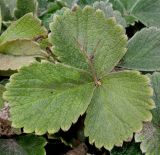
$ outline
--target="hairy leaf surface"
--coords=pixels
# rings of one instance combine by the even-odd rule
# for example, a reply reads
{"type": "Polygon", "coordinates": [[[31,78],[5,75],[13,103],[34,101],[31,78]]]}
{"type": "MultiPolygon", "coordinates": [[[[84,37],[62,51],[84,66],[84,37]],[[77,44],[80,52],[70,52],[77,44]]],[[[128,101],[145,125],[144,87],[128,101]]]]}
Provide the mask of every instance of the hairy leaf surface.
{"type": "Polygon", "coordinates": [[[94,84],[90,75],[83,71],[70,67],[65,66],[60,64],[56,65],[49,63],[35,63],[29,67],[25,67],[21,69],[19,73],[12,76],[12,82],[7,86],[8,92],[6,92],[4,96],[10,101],[11,108],[10,112],[12,116],[12,125],[16,127],[24,127],[24,132],[32,132],[35,130],[36,134],[43,134],[47,132],[51,133],[55,133],[61,128],[64,130],[66,130],[71,126],[72,122],[76,122],[79,116],[85,112],[90,102],[93,92],[94,88],[94,84]]]}
{"type": "Polygon", "coordinates": [[[99,148],[103,146],[110,150],[112,149],[114,144],[118,146],[123,143],[123,140],[127,140],[127,138],[132,136],[133,132],[141,131],[142,127],[142,121],[151,121],[152,116],[149,110],[153,108],[153,102],[149,96],[151,93],[151,89],[148,88],[148,82],[146,78],[141,75],[137,72],[129,71],[125,71],[127,72],[112,73],[102,79],[102,85],[95,90],[93,98],[92,97],[91,103],[87,111],[87,114],[85,122],[85,135],[89,136],[89,139],[91,143],[95,142],[95,145],[99,148]]]}
{"type": "Polygon", "coordinates": [[[160,121],[160,73],[155,73],[151,76],[150,76],[152,83],[153,88],[154,90],[154,94],[153,98],[156,104],[156,107],[153,111],[152,109],[153,118],[152,122],[145,123],[143,130],[135,135],[135,140],[138,142],[142,142],[141,144],[141,148],[142,152],[146,154],[147,155],[158,155],[160,151],[160,125],[159,127],[160,121]]]}
{"type": "Polygon", "coordinates": [[[145,28],[138,32],[129,40],[128,45],[128,50],[121,64],[119,65],[125,68],[134,69],[144,71],[160,71],[160,49],[159,51],[160,46],[159,42],[160,38],[160,29],[154,28],[156,27],[153,27],[149,28],[145,28]]]}
{"type": "Polygon", "coordinates": [[[46,145],[46,140],[42,137],[40,137],[32,135],[27,135],[23,136],[19,136],[15,138],[11,139],[0,139],[0,149],[1,155],[43,155],[47,154],[45,152],[44,146],[46,145]]]}
{"type": "Polygon", "coordinates": [[[106,73],[112,70],[117,63],[122,58],[126,51],[125,47],[126,43],[126,38],[123,28],[119,25],[117,25],[113,18],[106,19],[102,11],[98,10],[96,11],[91,7],[87,6],[82,10],[78,7],[75,12],[70,11],[69,9],[64,12],[63,16],[58,16],[50,26],[52,32],[50,38],[51,42],[55,45],[54,49],[54,53],[58,56],[59,60],[69,65],[74,66],[81,69],[89,69],[88,62],[88,58],[92,59],[93,56],[93,63],[96,71],[99,78],[106,73]]]}
{"type": "Polygon", "coordinates": [[[132,11],[132,15],[133,14],[144,24],[149,27],[149,26],[153,26],[160,27],[160,17],[159,19],[160,13],[160,0],[139,0],[135,6],[132,11]]]}

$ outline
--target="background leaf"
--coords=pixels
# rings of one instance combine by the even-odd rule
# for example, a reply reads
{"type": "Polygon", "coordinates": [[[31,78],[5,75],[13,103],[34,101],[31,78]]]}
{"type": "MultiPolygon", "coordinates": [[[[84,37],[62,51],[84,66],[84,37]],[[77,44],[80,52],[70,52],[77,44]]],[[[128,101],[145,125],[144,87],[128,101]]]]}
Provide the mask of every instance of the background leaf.
{"type": "Polygon", "coordinates": [[[22,40],[16,40],[10,41],[0,45],[0,70],[16,70],[20,68],[25,65],[27,65],[34,61],[35,61],[34,57],[42,55],[43,52],[40,47],[36,42],[33,42],[29,40],[24,39],[22,40]]]}
{"type": "Polygon", "coordinates": [[[42,137],[40,137],[32,135],[27,135],[23,136],[19,136],[15,138],[11,139],[0,139],[0,149],[1,155],[44,155],[46,154],[44,148],[44,147],[46,144],[46,140],[42,137]]]}
{"type": "Polygon", "coordinates": [[[110,155],[142,155],[142,152],[141,152],[139,144],[132,142],[130,143],[126,143],[122,146],[124,147],[116,147],[112,150],[110,155]]]}
{"type": "Polygon", "coordinates": [[[160,17],[159,19],[160,13],[160,0],[139,0],[133,9],[132,12],[143,24],[149,27],[152,26],[160,27],[160,17]]]}
{"type": "Polygon", "coordinates": [[[145,28],[138,32],[129,40],[128,45],[128,50],[123,60],[120,64],[120,66],[124,67],[124,68],[140,70],[141,71],[159,71],[160,69],[160,49],[159,51],[160,46],[159,42],[160,38],[160,29],[159,29],[152,27],[150,28],[145,28]]]}
{"type": "Polygon", "coordinates": [[[127,141],[128,138],[133,136],[133,132],[137,132],[141,130],[143,121],[151,121],[152,117],[151,113],[148,110],[153,109],[154,105],[152,99],[150,98],[152,93],[151,92],[151,88],[148,87],[148,79],[144,76],[140,75],[140,73],[131,71],[126,71],[122,72],[113,73],[109,74],[101,80],[102,85],[94,91],[94,95],[88,108],[86,117],[85,122],[85,135],[90,137],[89,138],[90,143],[95,143],[96,147],[101,148],[103,145],[106,149],[111,150],[115,144],[117,146],[122,145],[123,141],[127,141]]]}
{"type": "Polygon", "coordinates": [[[141,144],[141,148],[142,152],[143,152],[147,155],[158,155],[160,151],[160,145],[159,147],[160,141],[160,73],[155,73],[151,76],[150,76],[152,83],[153,88],[154,90],[154,94],[153,98],[156,104],[156,107],[153,111],[152,109],[153,118],[152,122],[151,122],[144,124],[143,130],[135,135],[135,140],[138,142],[142,142],[141,144]]]}
{"type": "Polygon", "coordinates": [[[38,18],[34,17],[32,13],[28,13],[30,14],[27,14],[18,20],[16,21],[12,24],[11,25],[0,37],[0,44],[4,43],[4,42],[13,40],[18,39],[33,39],[38,36],[46,36],[47,34],[47,32],[45,28],[41,26],[40,20],[38,18]]]}
{"type": "Polygon", "coordinates": [[[125,19],[122,17],[120,12],[118,11],[114,11],[112,7],[112,4],[108,2],[110,1],[102,2],[104,1],[96,1],[93,5],[94,8],[97,9],[102,9],[100,10],[104,11],[106,18],[113,17],[115,17],[117,22],[118,23],[123,26],[126,27],[127,26],[126,23],[125,19]]]}
{"type": "Polygon", "coordinates": [[[37,12],[38,3],[37,0],[17,0],[16,3],[16,9],[14,10],[14,14],[17,19],[23,16],[27,13],[33,12],[31,13],[36,14],[37,12]]]}

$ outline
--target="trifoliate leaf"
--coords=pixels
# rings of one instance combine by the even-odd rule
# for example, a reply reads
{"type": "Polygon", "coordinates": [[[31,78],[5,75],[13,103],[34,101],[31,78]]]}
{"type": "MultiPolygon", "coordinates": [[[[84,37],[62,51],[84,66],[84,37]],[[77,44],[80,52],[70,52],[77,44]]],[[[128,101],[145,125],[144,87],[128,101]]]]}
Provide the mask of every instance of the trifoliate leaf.
{"type": "Polygon", "coordinates": [[[20,136],[10,139],[0,139],[0,149],[1,155],[43,155],[47,154],[45,152],[44,146],[46,145],[46,140],[42,137],[40,137],[32,135],[26,135],[24,136],[20,136]]]}
{"type": "Polygon", "coordinates": [[[4,44],[0,44],[0,69],[1,71],[5,71],[10,69],[11,70],[16,70],[25,65],[27,65],[34,61],[35,60],[34,57],[39,56],[43,52],[40,47],[36,42],[32,42],[31,40],[27,40],[23,39],[24,40],[16,40],[5,42],[4,44]]]}
{"type": "Polygon", "coordinates": [[[115,66],[125,53],[126,39],[123,27],[117,25],[113,18],[108,19],[104,16],[103,12],[87,6],[82,11],[79,7],[75,7],[72,11],[65,9],[62,15],[55,17],[54,22],[51,26],[51,34],[50,39],[54,46],[53,49],[58,59],[66,64],[39,63],[35,63],[27,67],[23,67],[19,72],[12,76],[9,84],[6,85],[7,90],[4,94],[4,98],[10,103],[10,107],[11,119],[14,127],[24,127],[24,132],[36,132],[36,134],[43,134],[47,132],[54,133],[60,129],[65,130],[69,129],[72,123],[76,122],[79,116],[83,114],[87,109],[87,114],[85,124],[86,128],[85,133],[89,138],[91,143],[95,142],[97,147],[103,146],[107,149],[111,149],[114,145],[118,145],[133,135],[133,133],[141,129],[143,121],[151,120],[151,113],[148,111],[155,106],[150,98],[151,92],[148,80],[137,72],[131,72],[109,73],[115,66]]]}
{"type": "Polygon", "coordinates": [[[93,63],[97,74],[99,78],[106,73],[112,70],[119,60],[122,58],[126,51],[126,37],[123,30],[122,26],[116,24],[115,20],[112,18],[106,19],[102,11],[98,10],[96,11],[91,7],[87,6],[82,11],[78,6],[74,12],[67,9],[63,14],[63,16],[57,16],[54,20],[50,27],[52,32],[50,36],[50,40],[54,45],[54,51],[55,55],[57,55],[59,60],[66,64],[82,69],[89,69],[88,63],[88,59],[93,59],[93,63]]]}
{"type": "Polygon", "coordinates": [[[152,26],[160,27],[160,17],[159,19],[160,11],[160,0],[139,0],[135,6],[132,11],[132,14],[138,18],[142,23],[149,27],[152,26]]]}
{"type": "Polygon", "coordinates": [[[50,63],[36,63],[28,67],[23,67],[18,74],[13,75],[11,79],[12,82],[7,86],[8,91],[4,95],[9,101],[11,109],[10,111],[12,118],[12,125],[18,128],[23,126],[25,132],[32,132],[35,130],[36,134],[43,134],[48,131],[50,133],[56,133],[61,127],[63,130],[67,130],[70,127],[72,123],[76,122],[79,116],[85,112],[90,102],[93,92],[94,88],[94,84],[90,75],[83,71],[70,67],[59,64],[55,65],[50,63]]]}
{"type": "Polygon", "coordinates": [[[4,101],[2,97],[4,90],[5,92],[5,87],[4,86],[0,84],[0,110],[4,105],[4,101]]]}
{"type": "Polygon", "coordinates": [[[160,49],[159,51],[160,46],[159,42],[160,38],[160,29],[159,29],[152,27],[150,28],[145,28],[138,32],[129,40],[128,45],[128,50],[123,60],[120,65],[121,66],[125,68],[134,69],[144,71],[160,71],[160,49]]]}
{"type": "Polygon", "coordinates": [[[103,11],[105,14],[106,18],[113,17],[115,17],[117,22],[118,23],[123,26],[126,27],[127,26],[126,23],[125,19],[122,17],[120,12],[118,11],[114,11],[112,7],[112,4],[107,1],[106,2],[100,1],[96,1],[93,5],[93,6],[95,9],[99,9],[103,11]]]}
{"type": "Polygon", "coordinates": [[[142,142],[141,145],[141,149],[144,154],[145,152],[145,155],[158,155],[160,151],[160,124],[159,126],[160,122],[160,73],[155,73],[151,76],[150,76],[152,83],[153,88],[154,90],[154,94],[153,98],[156,104],[156,107],[153,111],[152,109],[153,118],[152,122],[146,123],[144,125],[143,130],[135,135],[135,140],[138,142],[142,142]]]}
{"type": "Polygon", "coordinates": [[[124,147],[117,147],[112,150],[110,154],[111,155],[142,155],[142,152],[141,152],[139,144],[132,142],[131,143],[127,143],[122,146],[124,147]]]}
{"type": "Polygon", "coordinates": [[[43,36],[47,35],[47,32],[45,28],[41,26],[41,24],[38,18],[35,17],[31,14],[33,13],[28,13],[30,14],[27,14],[18,20],[16,21],[12,24],[11,25],[0,37],[0,44],[4,43],[4,42],[13,40],[18,39],[32,39],[38,36],[43,36]]]}
{"type": "Polygon", "coordinates": [[[37,13],[37,8],[38,4],[37,0],[17,0],[16,5],[17,8],[15,9],[14,14],[17,19],[23,16],[27,13],[33,12],[31,13],[35,14],[37,13]]]}
{"type": "Polygon", "coordinates": [[[85,122],[85,135],[90,137],[89,138],[90,143],[94,143],[99,148],[103,146],[108,149],[111,150],[115,144],[118,146],[123,143],[123,140],[126,140],[133,135],[133,132],[141,131],[142,127],[142,121],[149,121],[153,118],[149,110],[153,108],[154,105],[152,100],[150,98],[151,90],[148,86],[148,79],[144,76],[140,75],[138,72],[128,71],[124,71],[126,72],[112,73],[108,75],[101,80],[101,85],[94,91],[94,95],[88,108],[86,117],[85,122]]]}

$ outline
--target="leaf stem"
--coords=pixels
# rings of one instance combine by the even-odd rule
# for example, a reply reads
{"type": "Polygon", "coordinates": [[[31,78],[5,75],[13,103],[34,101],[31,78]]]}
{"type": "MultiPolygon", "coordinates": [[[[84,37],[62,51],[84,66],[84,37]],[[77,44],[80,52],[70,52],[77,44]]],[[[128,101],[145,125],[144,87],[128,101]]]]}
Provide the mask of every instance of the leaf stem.
{"type": "Polygon", "coordinates": [[[93,65],[92,58],[89,56],[88,56],[87,52],[83,46],[81,45],[77,39],[75,39],[77,43],[77,44],[79,47],[82,53],[86,59],[90,68],[94,82],[96,86],[100,86],[101,84],[100,80],[97,78],[97,75],[95,69],[93,65]]]}

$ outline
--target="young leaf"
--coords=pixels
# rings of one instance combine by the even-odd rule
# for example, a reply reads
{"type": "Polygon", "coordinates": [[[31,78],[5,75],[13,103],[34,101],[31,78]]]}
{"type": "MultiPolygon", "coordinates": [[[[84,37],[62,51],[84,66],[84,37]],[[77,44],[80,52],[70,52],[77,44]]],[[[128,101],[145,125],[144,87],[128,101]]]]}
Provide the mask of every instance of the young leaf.
{"type": "Polygon", "coordinates": [[[148,109],[152,109],[153,107],[152,101],[149,96],[151,94],[151,90],[148,87],[148,82],[145,76],[140,75],[138,72],[128,71],[124,71],[126,72],[112,73],[108,75],[101,80],[102,85],[94,91],[94,95],[88,108],[86,117],[85,122],[85,135],[89,137],[90,143],[95,142],[95,145],[99,148],[103,146],[108,149],[111,150],[114,144],[118,146],[122,144],[124,139],[126,140],[133,135],[133,132],[141,131],[142,127],[142,121],[150,121],[152,117],[148,109]]]}
{"type": "Polygon", "coordinates": [[[30,14],[27,14],[18,20],[16,21],[12,24],[11,25],[0,37],[0,44],[5,43],[3,42],[19,39],[33,39],[38,36],[46,36],[47,34],[47,32],[45,28],[41,26],[41,24],[38,18],[34,17],[32,13],[28,13],[30,14]]]}
{"type": "Polygon", "coordinates": [[[37,8],[38,4],[37,0],[17,0],[16,5],[17,8],[15,9],[14,14],[17,19],[23,16],[27,13],[32,12],[34,14],[38,13],[37,12],[37,8]]]}
{"type": "Polygon", "coordinates": [[[23,67],[18,74],[12,75],[12,83],[6,86],[8,90],[15,90],[6,92],[4,97],[11,101],[10,104],[11,108],[10,112],[12,116],[12,125],[16,127],[24,127],[24,132],[32,132],[35,130],[36,134],[43,134],[47,132],[52,133],[56,133],[61,127],[63,130],[67,130],[70,127],[72,123],[76,122],[79,116],[85,112],[90,102],[93,92],[94,88],[94,84],[90,75],[83,71],[70,67],[59,64],[55,65],[51,63],[36,63],[28,67],[23,67]],[[16,85],[13,83],[17,83],[16,85]]]}
{"type": "Polygon", "coordinates": [[[159,127],[160,121],[160,73],[155,73],[151,76],[150,76],[152,83],[153,88],[154,90],[154,94],[153,98],[156,104],[156,109],[152,110],[153,118],[152,122],[150,123],[146,123],[143,128],[143,130],[135,135],[135,140],[138,142],[142,142],[141,144],[141,148],[142,152],[146,154],[147,155],[158,155],[160,151],[160,146],[159,148],[160,140],[160,125],[159,127]]]}
{"type": "Polygon", "coordinates": [[[82,10],[77,6],[76,11],[72,12],[68,8],[62,16],[57,16],[54,21],[50,26],[51,30],[50,40],[54,45],[54,53],[58,56],[59,60],[66,64],[82,69],[89,69],[88,61],[94,57],[94,61],[93,63],[98,77],[100,78],[106,73],[112,70],[117,63],[122,58],[126,51],[125,44],[126,46],[126,37],[124,34],[124,30],[121,26],[116,24],[115,20],[112,18],[106,19],[102,11],[98,10],[96,11],[91,7],[87,6],[82,10]]]}
{"type": "Polygon", "coordinates": [[[0,110],[4,105],[4,101],[2,97],[4,90],[5,92],[5,87],[4,86],[0,84],[0,110]]]}
{"type": "Polygon", "coordinates": [[[35,42],[33,42],[29,40],[24,39],[22,40],[16,40],[5,42],[4,44],[0,44],[0,70],[5,70],[5,71],[10,69],[12,70],[16,70],[23,66],[23,65],[27,65],[34,61],[35,60],[34,57],[39,55],[42,54],[42,51],[39,45],[35,42]]]}
{"type": "Polygon", "coordinates": [[[112,4],[107,1],[107,2],[100,1],[96,1],[93,5],[93,6],[95,9],[99,9],[103,11],[104,11],[106,18],[113,17],[115,17],[117,22],[118,23],[123,26],[126,27],[127,26],[126,23],[125,19],[122,17],[120,12],[118,11],[114,11],[112,7],[112,4]]]}
{"type": "Polygon", "coordinates": [[[126,68],[130,69],[134,69],[144,71],[160,71],[160,49],[159,51],[160,46],[159,42],[160,38],[160,29],[159,29],[152,27],[150,28],[145,28],[138,32],[129,40],[128,45],[128,50],[123,60],[120,64],[120,66],[126,68]]]}
{"type": "Polygon", "coordinates": [[[149,27],[152,26],[160,27],[160,17],[159,19],[160,11],[160,0],[139,0],[135,6],[132,11],[132,15],[133,14],[144,24],[149,27]]]}
{"type": "Polygon", "coordinates": [[[12,139],[0,139],[0,149],[1,155],[43,155],[47,154],[45,152],[44,146],[46,145],[46,140],[42,137],[40,137],[32,135],[26,135],[24,136],[19,136],[12,139]]]}

